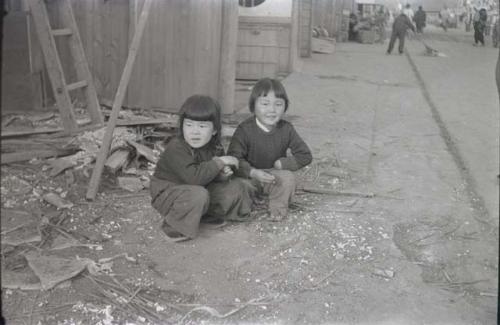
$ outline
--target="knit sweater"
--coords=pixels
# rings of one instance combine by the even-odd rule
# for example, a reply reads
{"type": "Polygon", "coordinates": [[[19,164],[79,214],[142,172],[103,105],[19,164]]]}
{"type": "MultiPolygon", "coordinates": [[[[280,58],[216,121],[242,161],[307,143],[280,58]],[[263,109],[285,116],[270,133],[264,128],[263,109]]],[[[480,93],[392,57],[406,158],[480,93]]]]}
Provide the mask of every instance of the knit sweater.
{"type": "Polygon", "coordinates": [[[153,176],[157,178],[179,184],[199,185],[206,186],[217,177],[219,173],[225,164],[219,159],[214,159],[219,152],[210,145],[205,145],[204,147],[195,149],[190,146],[181,137],[176,137],[168,143],[158,162],[153,176]]]}
{"type": "Polygon", "coordinates": [[[233,156],[239,159],[239,168],[235,173],[236,176],[250,178],[250,171],[252,168],[261,169],[268,169],[273,168],[275,161],[279,159],[281,163],[282,169],[293,171],[297,170],[311,163],[312,159],[312,155],[310,150],[307,145],[298,134],[291,123],[281,119],[272,131],[268,132],[263,131],[256,123],[255,117],[250,117],[238,126],[232,138],[228,151],[228,155],[233,156]],[[290,149],[292,155],[287,157],[287,150],[290,149]]]}

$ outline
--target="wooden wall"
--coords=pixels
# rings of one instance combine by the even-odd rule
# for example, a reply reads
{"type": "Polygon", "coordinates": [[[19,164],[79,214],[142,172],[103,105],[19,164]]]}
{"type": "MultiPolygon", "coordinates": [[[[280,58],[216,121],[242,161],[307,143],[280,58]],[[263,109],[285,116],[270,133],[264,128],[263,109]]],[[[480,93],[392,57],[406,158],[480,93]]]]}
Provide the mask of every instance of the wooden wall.
{"type": "Polygon", "coordinates": [[[342,10],[353,10],[355,4],[355,0],[312,0],[313,4],[313,26],[320,26],[325,27],[328,32],[330,37],[337,37],[339,34],[342,21],[342,10]]]}
{"type": "Polygon", "coordinates": [[[280,74],[287,74],[292,71],[291,66],[291,18],[285,17],[278,17],[240,16],[239,21],[236,74],[236,79],[259,79],[263,77],[269,77],[273,78],[280,74]]]}
{"type": "MultiPolygon", "coordinates": [[[[219,82],[221,77],[222,14],[227,2],[238,0],[155,0],[152,5],[147,25],[142,38],[139,52],[135,62],[124,106],[148,109],[152,108],[176,112],[187,97],[196,93],[209,95],[220,100],[219,82]]],[[[100,101],[113,101],[128,54],[128,47],[134,34],[136,22],[140,14],[144,0],[71,0],[75,17],[78,25],[84,48],[100,101]]],[[[58,41],[64,68],[70,82],[73,77],[72,66],[63,43],[58,41]]],[[[54,29],[58,26],[58,0],[49,0],[47,5],[54,29]]],[[[224,112],[232,112],[233,107],[226,108],[224,112]]],[[[237,3],[233,13],[237,17],[237,3]]]]}

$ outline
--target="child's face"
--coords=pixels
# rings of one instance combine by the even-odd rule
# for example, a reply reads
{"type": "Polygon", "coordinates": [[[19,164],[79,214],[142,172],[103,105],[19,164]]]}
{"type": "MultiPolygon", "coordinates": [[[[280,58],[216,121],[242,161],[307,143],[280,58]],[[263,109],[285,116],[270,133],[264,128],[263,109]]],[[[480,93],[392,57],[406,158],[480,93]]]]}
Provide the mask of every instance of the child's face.
{"type": "Polygon", "coordinates": [[[259,96],[255,102],[255,108],[254,112],[257,119],[265,126],[269,128],[273,128],[281,119],[285,111],[285,100],[276,97],[275,92],[271,90],[266,96],[259,96]]]}
{"type": "Polygon", "coordinates": [[[204,146],[211,140],[212,136],[216,134],[214,127],[213,122],[209,121],[197,121],[185,118],[183,122],[183,135],[186,142],[193,148],[200,148],[204,146]]]}

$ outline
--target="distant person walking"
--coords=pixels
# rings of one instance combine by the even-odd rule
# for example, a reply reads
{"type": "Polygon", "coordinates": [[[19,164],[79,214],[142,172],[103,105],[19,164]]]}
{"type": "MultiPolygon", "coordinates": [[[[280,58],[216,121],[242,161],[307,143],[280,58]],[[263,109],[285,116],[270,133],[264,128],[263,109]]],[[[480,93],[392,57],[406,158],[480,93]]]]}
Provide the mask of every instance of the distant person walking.
{"type": "Polygon", "coordinates": [[[443,29],[446,32],[448,28],[449,18],[450,18],[450,14],[449,10],[445,4],[442,9],[438,14],[440,19],[440,25],[443,29]]]}
{"type": "Polygon", "coordinates": [[[484,32],[486,27],[487,17],[487,13],[485,8],[481,8],[478,12],[476,8],[475,7],[476,12],[473,19],[474,35],[474,40],[476,42],[472,45],[477,46],[479,41],[483,46],[485,45],[484,38],[484,32]]]}
{"type": "Polygon", "coordinates": [[[416,28],[416,32],[419,33],[423,33],[423,29],[426,25],[426,13],[423,9],[422,6],[419,6],[419,8],[415,14],[413,18],[414,23],[415,21],[416,28]]]}
{"type": "Polygon", "coordinates": [[[403,54],[404,48],[404,43],[407,31],[407,29],[411,29],[414,33],[416,31],[414,26],[406,14],[403,11],[399,16],[395,18],[392,27],[392,32],[391,37],[387,51],[387,54],[391,54],[395,43],[396,39],[399,39],[399,44],[398,48],[399,50],[399,54],[403,54]]]}

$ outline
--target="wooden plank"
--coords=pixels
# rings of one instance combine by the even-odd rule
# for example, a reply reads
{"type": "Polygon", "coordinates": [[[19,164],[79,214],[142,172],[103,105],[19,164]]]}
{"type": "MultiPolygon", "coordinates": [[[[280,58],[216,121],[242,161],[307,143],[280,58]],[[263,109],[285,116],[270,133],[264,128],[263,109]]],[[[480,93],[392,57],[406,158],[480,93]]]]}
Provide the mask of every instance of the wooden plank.
{"type": "Polygon", "coordinates": [[[135,59],[136,58],[140,42],[147,20],[152,0],[145,0],[145,2],[139,19],[138,26],[130,47],[129,53],[116,95],[113,102],[113,106],[99,154],[89,183],[89,187],[86,194],[86,198],[90,200],[94,199],[97,192],[104,165],[109,151],[115,126],[117,121],[120,109],[123,102],[135,59]]]}
{"type": "Polygon", "coordinates": [[[62,128],[36,128],[38,129],[22,130],[14,130],[8,131],[2,130],[1,134],[1,138],[2,138],[21,136],[39,134],[46,133],[50,133],[61,132],[65,130],[62,128]]]}
{"type": "Polygon", "coordinates": [[[128,163],[130,156],[130,150],[124,149],[118,149],[113,152],[106,161],[105,166],[111,173],[115,174],[117,171],[128,163]]]}
{"type": "Polygon", "coordinates": [[[174,128],[178,127],[178,122],[176,121],[172,121],[172,119],[167,119],[157,118],[159,119],[138,120],[118,120],[116,125],[119,126],[128,126],[145,125],[166,124],[170,127],[174,128]]]}
{"type": "Polygon", "coordinates": [[[52,35],[55,36],[68,36],[73,34],[72,30],[68,28],[63,28],[61,29],[56,29],[52,30],[52,35]]]}
{"type": "Polygon", "coordinates": [[[65,88],[66,83],[58,53],[57,54],[56,45],[52,36],[46,8],[43,0],[28,0],[33,21],[36,27],[35,29],[44,55],[46,67],[51,81],[53,91],[65,130],[70,133],[74,133],[77,129],[77,125],[72,103],[68,93],[65,88]]]}
{"type": "Polygon", "coordinates": [[[7,164],[15,162],[26,161],[30,160],[34,158],[45,158],[65,156],[73,154],[79,150],[73,149],[54,149],[52,150],[33,150],[21,152],[9,153],[2,153],[0,159],[1,157],[1,164],[7,164]]]}
{"type": "Polygon", "coordinates": [[[88,86],[88,82],[85,80],[83,80],[67,85],[66,88],[69,92],[70,91],[81,88],[88,86]]]}
{"type": "Polygon", "coordinates": [[[63,24],[72,30],[72,36],[68,39],[70,51],[73,58],[73,63],[77,76],[78,80],[84,80],[88,83],[83,90],[87,101],[87,108],[92,122],[96,125],[102,125],[104,121],[100,108],[95,88],[93,84],[93,79],[89,69],[87,60],[84,52],[80,35],[74,16],[71,4],[68,0],[62,0],[61,17],[63,24]]]}
{"type": "Polygon", "coordinates": [[[234,110],[236,67],[237,36],[238,34],[238,2],[235,0],[224,0],[223,5],[222,24],[221,28],[222,32],[220,53],[219,76],[219,100],[221,104],[223,114],[232,114],[234,110]]]}

